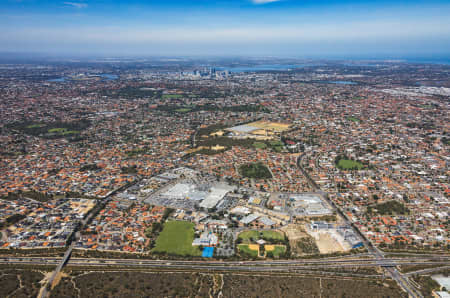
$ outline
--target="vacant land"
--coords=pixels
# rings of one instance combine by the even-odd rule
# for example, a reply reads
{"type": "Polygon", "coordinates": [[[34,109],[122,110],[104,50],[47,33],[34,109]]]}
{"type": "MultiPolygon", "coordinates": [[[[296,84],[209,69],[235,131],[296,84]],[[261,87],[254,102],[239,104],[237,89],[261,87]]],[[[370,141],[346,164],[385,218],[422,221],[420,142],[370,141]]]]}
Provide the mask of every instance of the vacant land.
{"type": "Polygon", "coordinates": [[[29,269],[0,269],[0,297],[36,297],[41,287],[40,281],[45,277],[41,272],[29,269]]]}
{"type": "Polygon", "coordinates": [[[306,254],[317,254],[320,252],[318,247],[313,237],[310,236],[299,239],[296,243],[295,242],[296,247],[301,253],[306,254]]]}
{"type": "Polygon", "coordinates": [[[397,201],[388,201],[383,203],[368,207],[368,214],[372,213],[376,211],[377,214],[384,215],[405,214],[409,214],[410,212],[408,208],[406,207],[401,203],[397,201]]]}
{"type": "Polygon", "coordinates": [[[247,124],[249,125],[263,129],[269,130],[271,131],[282,132],[288,130],[290,126],[289,124],[278,123],[274,122],[261,121],[258,121],[247,124]]]}
{"type": "Polygon", "coordinates": [[[77,272],[72,272],[73,278],[63,278],[57,286],[51,291],[51,297],[137,297],[208,297],[209,293],[218,295],[213,292],[214,286],[213,275],[202,274],[198,273],[164,273],[160,272],[156,273],[136,272],[93,272],[89,273],[77,272]]]}
{"type": "MultiPolygon", "coordinates": [[[[440,264],[433,264],[429,265],[403,265],[399,266],[400,270],[404,273],[406,273],[421,270],[426,269],[437,268],[446,266],[448,265],[440,264]]],[[[443,270],[445,270],[444,268],[443,270]]]]}
{"type": "Polygon", "coordinates": [[[256,162],[258,163],[251,163],[242,165],[238,168],[242,176],[249,178],[262,179],[268,179],[272,178],[272,175],[268,168],[263,164],[260,162],[256,162]]]}
{"type": "Polygon", "coordinates": [[[57,286],[51,292],[51,297],[200,297],[332,297],[407,297],[398,287],[395,282],[373,278],[359,279],[350,279],[335,277],[313,277],[283,274],[272,275],[263,273],[259,274],[238,273],[234,274],[193,273],[185,272],[113,272],[109,271],[103,272],[88,272],[75,270],[71,272],[69,277],[63,278],[57,286]]]}
{"type": "Polygon", "coordinates": [[[327,232],[315,232],[314,234],[316,242],[316,244],[321,254],[327,254],[337,252],[344,252],[345,250],[340,243],[327,232]]]}
{"type": "Polygon", "coordinates": [[[440,290],[440,286],[438,282],[433,279],[432,279],[430,275],[418,275],[420,276],[415,276],[413,277],[414,281],[418,283],[420,286],[420,290],[422,294],[426,297],[434,297],[431,292],[435,291],[440,290]]]}
{"type": "Polygon", "coordinates": [[[298,256],[306,255],[311,254],[319,254],[319,249],[314,238],[306,232],[304,226],[299,224],[291,224],[286,226],[281,229],[287,236],[289,240],[290,248],[291,253],[298,256]]]}
{"type": "Polygon", "coordinates": [[[194,237],[194,224],[189,222],[183,221],[169,221],[164,224],[163,230],[158,237],[156,241],[156,245],[152,252],[159,253],[163,253],[170,255],[193,256],[201,256],[201,250],[197,247],[193,247],[192,244],[194,237]]]}
{"type": "Polygon", "coordinates": [[[234,275],[228,274],[223,277],[224,284],[222,293],[224,297],[323,297],[406,297],[404,293],[393,283],[384,283],[374,280],[349,280],[334,278],[304,277],[294,276],[262,276],[234,275]]]}

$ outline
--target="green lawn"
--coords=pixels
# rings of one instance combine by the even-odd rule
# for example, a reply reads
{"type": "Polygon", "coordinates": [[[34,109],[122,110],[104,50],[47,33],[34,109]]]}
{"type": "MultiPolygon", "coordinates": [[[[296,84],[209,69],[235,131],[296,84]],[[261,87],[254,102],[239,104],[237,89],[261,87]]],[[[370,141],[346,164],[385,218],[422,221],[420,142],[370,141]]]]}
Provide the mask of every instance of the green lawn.
{"type": "Polygon", "coordinates": [[[174,111],[181,113],[186,113],[192,111],[192,109],[188,108],[179,108],[181,109],[177,109],[174,111]]]}
{"type": "Polygon", "coordinates": [[[258,251],[256,250],[251,250],[248,245],[244,244],[239,244],[238,247],[239,251],[243,253],[252,257],[258,257],[258,251]]]}
{"type": "Polygon", "coordinates": [[[162,99],[178,99],[183,97],[183,95],[179,94],[163,94],[162,97],[162,99]]]}
{"type": "Polygon", "coordinates": [[[284,235],[282,233],[275,231],[262,231],[263,239],[270,240],[270,239],[277,240],[282,240],[284,239],[284,235]]]}
{"type": "Polygon", "coordinates": [[[49,133],[53,133],[63,135],[77,134],[80,132],[78,131],[73,130],[69,130],[66,128],[53,128],[48,130],[49,133]]]}
{"type": "Polygon", "coordinates": [[[46,125],[44,124],[34,124],[26,126],[27,129],[30,129],[43,127],[46,125]]]}
{"type": "Polygon", "coordinates": [[[249,231],[244,231],[239,234],[238,238],[243,239],[241,240],[250,242],[250,239],[253,238],[254,240],[255,241],[259,239],[260,238],[260,234],[259,231],[251,230],[247,230],[249,231]]]}
{"type": "Polygon", "coordinates": [[[253,148],[254,147],[258,149],[266,149],[267,147],[268,146],[264,143],[260,142],[254,142],[253,144],[253,148]]]}
{"type": "Polygon", "coordinates": [[[347,119],[353,122],[358,122],[359,124],[360,121],[361,120],[355,117],[348,117],[347,119]]]}
{"type": "Polygon", "coordinates": [[[244,243],[252,243],[256,243],[257,240],[262,238],[263,239],[270,242],[270,240],[284,240],[284,236],[282,233],[275,231],[262,231],[260,232],[256,230],[247,230],[249,231],[244,231],[239,234],[238,238],[242,239],[244,243]],[[251,240],[249,239],[253,239],[253,242],[251,240]]]}
{"type": "Polygon", "coordinates": [[[273,141],[270,141],[270,145],[274,147],[283,146],[283,143],[281,141],[277,140],[273,141]]]}
{"type": "Polygon", "coordinates": [[[51,128],[53,129],[49,129],[48,132],[51,133],[62,133],[66,131],[68,129],[66,128],[51,128]]]}
{"type": "Polygon", "coordinates": [[[187,255],[194,256],[201,256],[201,250],[197,247],[192,245],[194,237],[194,224],[190,222],[182,221],[169,221],[164,224],[163,232],[161,232],[156,241],[156,247],[151,251],[155,252],[187,256],[187,255]]]}
{"type": "Polygon", "coordinates": [[[267,251],[267,256],[269,257],[273,257],[278,258],[280,255],[285,253],[286,249],[286,247],[281,245],[277,245],[273,251],[267,251]]]}
{"type": "Polygon", "coordinates": [[[252,144],[254,148],[261,149],[265,149],[269,147],[274,151],[277,152],[281,152],[284,146],[282,142],[278,140],[274,140],[276,141],[264,142],[255,142],[252,144]]]}
{"type": "Polygon", "coordinates": [[[364,165],[361,163],[357,161],[345,159],[340,159],[337,165],[338,168],[344,170],[355,169],[360,170],[364,168],[364,165]]]}

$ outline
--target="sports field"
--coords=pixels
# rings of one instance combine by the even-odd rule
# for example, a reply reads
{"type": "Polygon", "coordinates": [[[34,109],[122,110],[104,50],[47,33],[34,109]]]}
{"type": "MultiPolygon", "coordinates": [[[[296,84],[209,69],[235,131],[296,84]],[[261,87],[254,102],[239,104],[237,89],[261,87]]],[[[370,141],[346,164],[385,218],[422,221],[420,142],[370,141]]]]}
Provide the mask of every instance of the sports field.
{"type": "Polygon", "coordinates": [[[270,242],[272,240],[283,240],[285,236],[281,233],[276,231],[265,231],[247,230],[249,231],[244,231],[239,234],[238,238],[242,239],[244,243],[249,243],[252,241],[254,242],[261,238],[265,240],[270,242]]]}
{"type": "Polygon", "coordinates": [[[268,240],[272,239],[275,240],[282,240],[284,239],[284,235],[282,233],[275,231],[262,231],[263,239],[268,240]]]}
{"type": "Polygon", "coordinates": [[[286,251],[286,247],[283,245],[265,245],[265,251],[267,252],[267,256],[269,257],[273,257],[277,258],[278,257],[286,251]]]}
{"type": "Polygon", "coordinates": [[[340,161],[339,159],[338,165],[337,163],[338,168],[345,170],[354,169],[360,170],[361,169],[364,167],[363,164],[357,161],[345,159],[341,159],[340,161]]]}
{"type": "Polygon", "coordinates": [[[169,221],[164,224],[163,232],[161,232],[156,241],[156,247],[152,250],[153,252],[187,256],[200,256],[203,252],[196,246],[191,246],[194,238],[194,224],[189,222],[183,221],[169,221]]]}
{"type": "Polygon", "coordinates": [[[243,253],[252,257],[258,257],[259,253],[259,246],[257,245],[251,245],[253,244],[248,245],[244,244],[239,244],[238,247],[239,251],[243,253]]]}
{"type": "Polygon", "coordinates": [[[244,241],[250,241],[252,238],[255,241],[259,239],[260,238],[260,234],[259,231],[251,230],[247,231],[245,231],[240,233],[238,237],[244,241]]]}

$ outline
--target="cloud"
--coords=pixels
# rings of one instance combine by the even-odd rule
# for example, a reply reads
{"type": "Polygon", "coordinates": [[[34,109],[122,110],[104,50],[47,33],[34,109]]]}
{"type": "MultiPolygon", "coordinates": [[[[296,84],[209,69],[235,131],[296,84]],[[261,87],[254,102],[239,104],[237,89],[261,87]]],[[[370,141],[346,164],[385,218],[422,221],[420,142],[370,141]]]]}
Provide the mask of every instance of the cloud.
{"type": "Polygon", "coordinates": [[[260,5],[261,4],[265,4],[275,2],[281,1],[279,0],[252,0],[250,1],[254,4],[260,5]]]}
{"type": "Polygon", "coordinates": [[[64,2],[65,5],[73,7],[80,9],[82,8],[86,8],[88,5],[85,3],[69,2],[64,2]]]}

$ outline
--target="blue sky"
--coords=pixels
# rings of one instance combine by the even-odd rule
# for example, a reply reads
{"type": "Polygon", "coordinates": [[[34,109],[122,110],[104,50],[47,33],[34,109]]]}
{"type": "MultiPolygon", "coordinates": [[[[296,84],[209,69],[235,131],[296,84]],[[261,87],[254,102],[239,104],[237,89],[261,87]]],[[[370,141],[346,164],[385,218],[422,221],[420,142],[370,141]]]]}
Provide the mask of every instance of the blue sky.
{"type": "Polygon", "coordinates": [[[64,55],[80,54],[85,55],[153,55],[168,56],[235,55],[315,57],[413,57],[450,56],[450,1],[392,1],[259,0],[193,0],[189,1],[173,0],[158,1],[154,0],[141,1],[135,0],[69,0],[65,1],[19,0],[0,0],[0,52],[37,52],[64,55]]]}

